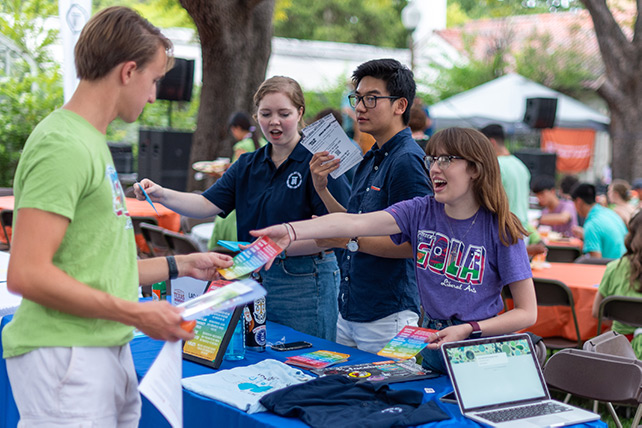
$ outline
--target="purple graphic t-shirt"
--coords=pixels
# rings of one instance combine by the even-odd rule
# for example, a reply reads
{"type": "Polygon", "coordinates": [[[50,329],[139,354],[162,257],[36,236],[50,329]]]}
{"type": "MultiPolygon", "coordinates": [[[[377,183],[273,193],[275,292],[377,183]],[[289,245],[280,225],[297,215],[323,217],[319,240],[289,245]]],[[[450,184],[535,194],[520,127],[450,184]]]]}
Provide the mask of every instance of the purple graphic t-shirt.
{"type": "Polygon", "coordinates": [[[447,319],[456,318],[463,321],[482,320],[496,315],[503,307],[500,291],[506,284],[533,277],[523,239],[507,247],[500,241],[496,216],[483,207],[469,219],[457,220],[449,218],[445,213],[444,204],[437,202],[431,195],[412,199],[395,204],[385,210],[393,216],[402,232],[391,237],[396,244],[410,241],[415,251],[415,268],[421,301],[427,316],[433,319],[447,319]]]}
{"type": "Polygon", "coordinates": [[[567,223],[559,225],[553,225],[552,228],[553,231],[563,234],[565,236],[573,236],[572,231],[574,226],[578,226],[576,209],[573,201],[565,200],[560,200],[558,205],[552,210],[545,208],[542,211],[542,215],[551,213],[556,214],[567,212],[571,215],[571,220],[567,223]]]}

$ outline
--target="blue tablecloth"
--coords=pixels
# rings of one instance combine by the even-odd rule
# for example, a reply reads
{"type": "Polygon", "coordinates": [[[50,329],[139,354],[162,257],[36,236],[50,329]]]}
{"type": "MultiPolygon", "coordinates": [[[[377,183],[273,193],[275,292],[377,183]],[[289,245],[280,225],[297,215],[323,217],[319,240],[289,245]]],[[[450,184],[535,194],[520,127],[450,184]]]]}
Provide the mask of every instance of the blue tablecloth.
{"type": "MultiPolygon", "coordinates": [[[[184,425],[187,428],[209,426],[232,427],[271,427],[276,428],[308,426],[298,419],[284,418],[267,412],[248,415],[244,412],[225,404],[190,392],[183,389],[183,403],[184,425]]],[[[264,352],[246,351],[246,359],[234,362],[223,360],[220,370],[232,368],[238,366],[254,364],[264,359],[269,358],[284,361],[287,357],[304,352],[321,349],[347,353],[351,355],[347,364],[365,363],[384,359],[378,356],[304,334],[287,327],[267,322],[267,341],[273,343],[282,340],[289,342],[304,340],[311,342],[314,346],[310,349],[285,352],[279,352],[268,349],[264,352]]],[[[418,381],[392,384],[393,389],[412,389],[424,392],[426,401],[433,400],[450,416],[450,420],[422,425],[426,427],[479,427],[480,425],[462,416],[457,405],[441,403],[438,398],[453,390],[448,377],[442,376],[436,378],[418,381]],[[432,388],[433,392],[426,392],[424,388],[432,388]]],[[[0,428],[13,428],[17,426],[18,414],[7,376],[4,359],[0,363],[0,428]]],[[[134,338],[131,345],[137,374],[140,380],[144,376],[164,343],[144,337],[134,338]]],[[[143,397],[143,403],[140,427],[169,427],[168,423],[153,405],[143,397]]],[[[213,369],[188,361],[183,361],[183,377],[212,373],[213,369]]],[[[585,427],[606,427],[606,423],[598,422],[579,425],[585,427]]],[[[4,327],[11,317],[3,317],[0,327],[4,327]]]]}

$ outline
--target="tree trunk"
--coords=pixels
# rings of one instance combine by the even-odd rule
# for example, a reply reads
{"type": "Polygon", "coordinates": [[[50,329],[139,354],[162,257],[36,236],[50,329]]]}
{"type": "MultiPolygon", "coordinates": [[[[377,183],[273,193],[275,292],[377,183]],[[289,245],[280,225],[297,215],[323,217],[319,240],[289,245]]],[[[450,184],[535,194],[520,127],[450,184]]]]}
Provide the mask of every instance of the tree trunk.
{"type": "MultiPolygon", "coordinates": [[[[228,132],[227,123],[231,115],[238,110],[254,113],[252,97],[259,85],[264,79],[271,50],[272,20],[275,0],[180,0],[181,4],[194,20],[201,43],[203,69],[202,74],[202,88],[196,130],[193,137],[190,159],[190,164],[202,160],[212,160],[219,156],[231,156],[232,141],[228,132]]],[[[190,167],[188,186],[188,190],[203,190],[212,180],[196,181],[190,167]]]]}
{"type": "MultiPolygon", "coordinates": [[[[582,0],[592,18],[600,51],[605,67],[605,72],[598,93],[609,106],[611,118],[610,133],[612,148],[612,166],[613,178],[620,178],[631,182],[634,178],[642,177],[642,165],[640,161],[642,154],[642,20],[637,19],[632,37],[627,37],[614,18],[604,0],[582,0]]],[[[638,16],[640,2],[638,2],[638,16]]]]}

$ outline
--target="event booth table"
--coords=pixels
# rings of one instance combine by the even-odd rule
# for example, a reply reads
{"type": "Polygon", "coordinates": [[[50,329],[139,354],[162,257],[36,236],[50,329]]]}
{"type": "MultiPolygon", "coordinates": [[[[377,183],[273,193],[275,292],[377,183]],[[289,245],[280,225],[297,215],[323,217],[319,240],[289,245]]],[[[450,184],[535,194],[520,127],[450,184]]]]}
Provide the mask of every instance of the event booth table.
{"type": "MultiPolygon", "coordinates": [[[[303,427],[308,426],[298,419],[284,418],[268,412],[249,414],[228,405],[193,393],[183,389],[183,419],[185,428],[213,426],[222,427],[270,427],[274,428],[303,427]]],[[[267,322],[268,342],[306,340],[314,344],[313,348],[302,351],[277,352],[268,349],[264,352],[247,351],[245,359],[237,362],[223,361],[220,371],[238,366],[254,364],[268,358],[284,361],[287,357],[312,350],[321,349],[349,353],[351,358],[346,364],[355,364],[381,360],[381,357],[301,333],[287,327],[267,322]]],[[[462,416],[457,405],[441,403],[438,399],[453,389],[447,376],[440,376],[436,378],[410,382],[392,384],[393,389],[411,389],[424,392],[424,401],[434,400],[452,419],[427,424],[423,427],[480,427],[477,423],[462,416]]],[[[131,346],[137,374],[140,379],[144,376],[162,347],[162,343],[145,337],[138,337],[133,340],[131,346]]],[[[17,424],[18,416],[8,380],[4,360],[0,364],[0,407],[5,415],[0,414],[0,428],[14,428],[17,424]]],[[[169,425],[157,409],[143,397],[143,403],[140,427],[168,427],[169,425]]],[[[183,377],[212,373],[213,369],[187,361],[183,361],[183,377]]],[[[603,427],[607,425],[599,420],[578,426],[586,427],[603,427]]],[[[5,317],[0,324],[0,329],[9,321],[11,317],[5,317]]]]}
{"type": "MultiPolygon", "coordinates": [[[[597,319],[592,316],[592,306],[599,284],[606,269],[606,265],[595,265],[568,263],[550,263],[550,266],[539,269],[533,269],[533,278],[553,279],[561,281],[570,288],[574,299],[575,309],[580,331],[580,335],[583,341],[587,340],[597,335],[597,319]]],[[[538,318],[536,323],[527,330],[542,337],[561,336],[571,340],[576,340],[571,310],[567,307],[540,307],[538,309],[538,318]]]]}

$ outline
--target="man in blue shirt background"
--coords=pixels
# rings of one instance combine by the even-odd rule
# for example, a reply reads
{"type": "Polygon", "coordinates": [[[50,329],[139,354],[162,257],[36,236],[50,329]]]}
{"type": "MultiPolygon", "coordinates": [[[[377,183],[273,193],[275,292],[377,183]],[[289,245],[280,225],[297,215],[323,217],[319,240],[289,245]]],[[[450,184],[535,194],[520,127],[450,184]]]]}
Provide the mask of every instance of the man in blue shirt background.
{"type": "MultiPolygon", "coordinates": [[[[412,72],[394,59],[378,59],[361,64],[352,75],[356,90],[349,97],[356,114],[359,130],[372,135],[377,142],[365,155],[354,176],[352,190],[347,208],[338,203],[327,189],[327,175],[338,167],[339,161],[325,152],[315,154],[310,164],[316,190],[330,212],[366,213],[381,210],[397,202],[433,193],[423,165],[423,154],[407,126],[416,88],[412,72]]],[[[386,237],[323,240],[318,243],[331,247],[348,248],[340,265],[342,277],[339,295],[339,320],[337,326],[337,342],[363,350],[376,353],[406,325],[417,325],[419,310],[418,294],[412,259],[382,257],[412,257],[412,248],[404,245],[397,247],[386,237]]]]}

